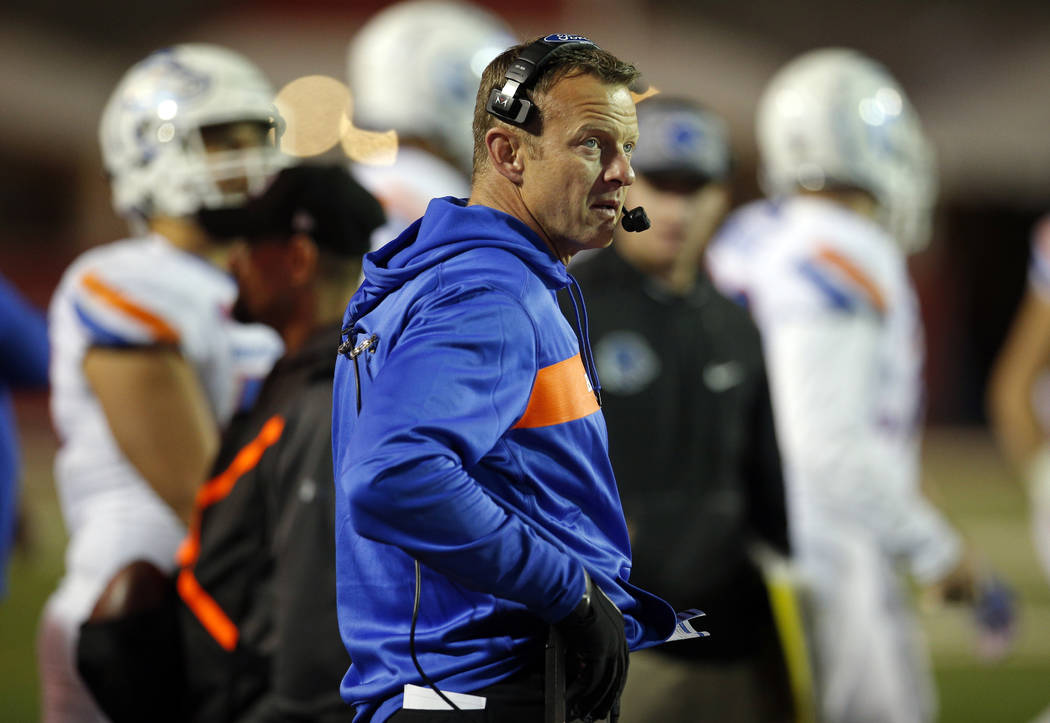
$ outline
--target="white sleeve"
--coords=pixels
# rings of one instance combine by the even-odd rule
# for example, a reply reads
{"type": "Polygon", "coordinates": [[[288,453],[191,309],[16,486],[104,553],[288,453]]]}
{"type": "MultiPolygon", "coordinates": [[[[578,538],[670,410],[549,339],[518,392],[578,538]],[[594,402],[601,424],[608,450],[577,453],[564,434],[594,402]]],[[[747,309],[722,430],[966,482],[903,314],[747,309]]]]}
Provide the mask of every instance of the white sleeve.
{"type": "Polygon", "coordinates": [[[744,306],[748,306],[748,290],[751,285],[754,259],[763,252],[764,246],[768,241],[768,236],[773,230],[772,225],[776,215],[775,207],[768,200],[750,203],[734,211],[716,232],[705,251],[704,258],[706,268],[713,282],[722,294],[744,306]]]}
{"type": "Polygon", "coordinates": [[[773,383],[778,432],[799,503],[868,528],[888,555],[907,560],[913,575],[922,582],[934,581],[954,567],[960,553],[960,540],[945,519],[922,495],[918,485],[916,460],[900,444],[888,444],[879,431],[878,397],[880,393],[878,355],[881,318],[871,314],[832,313],[781,322],[765,340],[768,366],[773,383]]]}
{"type": "Polygon", "coordinates": [[[112,245],[92,256],[81,268],[75,277],[70,290],[75,313],[91,344],[106,346],[146,346],[160,344],[173,346],[194,363],[201,364],[214,357],[222,340],[225,312],[236,298],[236,285],[228,275],[189,254],[168,247],[165,241],[136,240],[112,245]]]}
{"type": "MultiPolygon", "coordinates": [[[[229,335],[229,342],[232,347],[233,369],[233,382],[232,395],[233,411],[241,413],[248,411],[254,406],[266,378],[273,366],[285,351],[282,339],[278,333],[270,327],[260,323],[244,324],[231,322],[226,325],[224,332],[229,335]]],[[[225,421],[225,417],[220,414],[220,419],[225,421]]]]}
{"type": "Polygon", "coordinates": [[[71,286],[70,293],[74,310],[80,323],[92,344],[106,346],[140,346],[163,344],[185,347],[186,343],[200,345],[193,312],[198,305],[192,295],[175,293],[164,276],[155,272],[144,273],[139,269],[112,268],[93,264],[83,269],[71,286]]]}

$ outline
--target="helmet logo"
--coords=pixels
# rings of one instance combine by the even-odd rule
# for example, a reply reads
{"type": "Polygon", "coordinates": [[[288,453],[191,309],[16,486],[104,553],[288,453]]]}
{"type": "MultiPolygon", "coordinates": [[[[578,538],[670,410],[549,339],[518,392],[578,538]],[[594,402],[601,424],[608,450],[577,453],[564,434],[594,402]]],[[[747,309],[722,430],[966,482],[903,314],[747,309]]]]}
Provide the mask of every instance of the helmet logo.
{"type": "Polygon", "coordinates": [[[178,103],[200,96],[206,92],[210,84],[209,78],[203,74],[195,72],[178,61],[171,52],[160,51],[154,54],[144,62],[137,82],[130,84],[124,93],[123,104],[129,109],[169,107],[171,101],[178,103]]]}

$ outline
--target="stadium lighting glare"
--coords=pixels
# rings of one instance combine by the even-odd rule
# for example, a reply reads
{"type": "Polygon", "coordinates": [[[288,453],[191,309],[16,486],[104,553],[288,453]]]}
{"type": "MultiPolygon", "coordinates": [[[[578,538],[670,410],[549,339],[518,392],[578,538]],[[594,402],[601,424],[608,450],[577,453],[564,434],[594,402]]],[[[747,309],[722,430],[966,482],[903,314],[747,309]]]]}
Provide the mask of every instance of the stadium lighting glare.
{"type": "Polygon", "coordinates": [[[281,139],[281,150],[290,155],[303,158],[323,154],[339,144],[347,157],[356,162],[374,165],[391,165],[396,158],[398,143],[397,134],[393,131],[377,132],[356,128],[353,123],[353,101],[350,89],[343,82],[328,76],[312,75],[298,78],[288,83],[277,93],[275,104],[286,124],[281,139]]]}

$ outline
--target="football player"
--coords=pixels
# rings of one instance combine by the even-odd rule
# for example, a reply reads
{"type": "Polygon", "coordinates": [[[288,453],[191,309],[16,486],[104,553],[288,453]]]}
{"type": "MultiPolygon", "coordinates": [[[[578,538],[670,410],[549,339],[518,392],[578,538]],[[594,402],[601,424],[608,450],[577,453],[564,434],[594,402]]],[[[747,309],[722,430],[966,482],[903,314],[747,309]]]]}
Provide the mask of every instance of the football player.
{"type": "MultiPolygon", "coordinates": [[[[988,390],[989,417],[1001,448],[1008,459],[1021,474],[1028,494],[1031,536],[1038,560],[1050,582],[1050,445],[1041,416],[1037,411],[1039,387],[1050,365],[1050,215],[1040,220],[1033,229],[1027,289],[1003,346],[998,355],[991,374],[988,390]]],[[[1050,723],[1050,706],[1037,717],[1038,723],[1050,723]]]]}
{"type": "Polygon", "coordinates": [[[373,234],[373,249],[385,244],[423,214],[432,198],[445,196],[468,197],[473,145],[471,124],[482,71],[493,58],[518,41],[500,18],[478,6],[454,0],[411,0],[389,6],[368,20],[351,41],[348,53],[348,76],[353,99],[355,125],[372,130],[396,130],[399,148],[393,165],[356,164],[352,172],[383,205],[389,222],[373,234]]]}
{"type": "Polygon", "coordinates": [[[959,535],[920,490],[919,448],[921,420],[923,341],[916,296],[907,272],[906,256],[925,244],[935,192],[934,158],[918,118],[904,91],[882,65],[850,49],[819,49],[800,56],[777,72],[760,97],[756,125],[764,189],[770,198],[735,211],[712,245],[707,257],[715,279],[727,294],[746,301],[762,334],[788,490],[794,551],[812,589],[819,693],[825,721],[932,721],[935,705],[926,652],[921,645],[914,613],[895,566],[903,564],[916,582],[946,599],[972,597],[974,580],[971,558],[959,535]]]}
{"type": "Polygon", "coordinates": [[[1029,493],[1032,533],[1038,558],[1050,581],[1050,442],[1039,420],[1034,403],[1037,386],[1050,364],[1050,216],[1043,218],[1035,227],[1032,239],[1027,291],[992,372],[989,388],[989,409],[994,428],[1006,457],[1022,472],[1029,493]]]}
{"type": "Polygon", "coordinates": [[[45,721],[103,721],[72,662],[80,623],[88,617],[113,574],[134,558],[170,572],[197,491],[217,451],[219,430],[250,397],[282,349],[279,337],[269,327],[240,325],[229,318],[238,289],[224,267],[228,246],[211,237],[195,218],[199,210],[236,207],[262,188],[283,163],[274,141],[276,122],[271,84],[253,64],[230,50],[206,44],[187,44],[156,51],[126,72],[105,107],[99,128],[103,161],[111,182],[115,210],[132,224],[132,237],[92,249],[78,257],[64,274],[50,304],[52,416],[61,443],[54,467],[59,499],[69,536],[65,575],[45,607],[37,639],[45,721]]]}

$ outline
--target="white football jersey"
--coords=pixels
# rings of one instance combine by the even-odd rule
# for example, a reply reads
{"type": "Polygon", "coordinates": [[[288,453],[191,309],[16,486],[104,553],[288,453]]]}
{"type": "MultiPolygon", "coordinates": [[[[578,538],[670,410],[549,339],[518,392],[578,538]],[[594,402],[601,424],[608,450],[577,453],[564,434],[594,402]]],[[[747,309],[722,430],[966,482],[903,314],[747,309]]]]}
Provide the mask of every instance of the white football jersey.
{"type": "Polygon", "coordinates": [[[409,225],[424,214],[427,206],[432,199],[447,196],[462,198],[468,197],[470,193],[469,180],[457,169],[445,161],[423,150],[410,146],[403,146],[398,149],[395,163],[387,166],[359,164],[352,168],[353,174],[363,187],[379,200],[387,216],[387,222],[372,233],[371,240],[372,250],[377,249],[396,237],[409,225]]]}
{"type": "Polygon", "coordinates": [[[93,501],[105,498],[137,515],[152,514],[169,521],[175,517],[118,448],[103,411],[82,370],[85,353],[92,346],[123,347],[146,346],[160,343],[174,345],[193,367],[207,395],[220,427],[228,422],[238,407],[249,405],[267,372],[284,349],[279,336],[269,326],[237,324],[229,315],[238,290],[232,277],[204,260],[180,250],[158,235],[116,242],[92,249],[79,256],[64,274],[49,306],[49,322],[52,352],[51,370],[51,413],[61,445],[55,462],[55,478],[68,530],[75,538],[93,501]]]}
{"type": "Polygon", "coordinates": [[[713,279],[724,293],[747,304],[762,334],[789,492],[794,533],[804,536],[831,519],[866,531],[892,559],[904,559],[917,579],[926,582],[944,575],[956,562],[961,549],[957,535],[920,492],[919,450],[923,392],[921,380],[924,346],[917,302],[901,250],[879,225],[832,202],[810,197],[796,197],[777,202],[754,202],[734,212],[713,241],[706,257],[713,279]]]}

